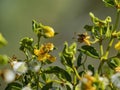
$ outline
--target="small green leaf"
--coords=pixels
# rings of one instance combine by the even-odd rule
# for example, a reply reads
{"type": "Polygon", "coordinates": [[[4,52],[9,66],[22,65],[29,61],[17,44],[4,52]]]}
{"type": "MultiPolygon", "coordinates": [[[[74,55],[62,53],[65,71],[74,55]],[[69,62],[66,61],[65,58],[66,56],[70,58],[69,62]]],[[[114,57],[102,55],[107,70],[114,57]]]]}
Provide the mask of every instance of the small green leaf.
{"type": "Polygon", "coordinates": [[[113,58],[109,58],[107,61],[108,66],[112,69],[114,69],[119,66],[120,66],[120,59],[117,57],[111,57],[113,58]]]}
{"type": "Polygon", "coordinates": [[[86,29],[86,31],[92,31],[93,26],[87,25],[86,26],[85,24],[84,29],[86,29]]]}
{"type": "Polygon", "coordinates": [[[9,83],[5,89],[6,90],[21,90],[22,89],[22,85],[20,83],[16,82],[11,82],[13,83],[9,83]]]}
{"type": "Polygon", "coordinates": [[[94,67],[92,66],[94,65],[88,65],[88,70],[90,70],[93,74],[94,76],[95,71],[94,67]]]}
{"type": "Polygon", "coordinates": [[[80,52],[77,59],[77,65],[78,67],[81,66],[82,62],[82,52],[80,50],[80,52]]]}
{"type": "Polygon", "coordinates": [[[42,79],[46,82],[47,80],[47,75],[44,73],[41,74],[42,79]]]}
{"type": "Polygon", "coordinates": [[[51,74],[57,74],[55,75],[59,78],[61,78],[71,82],[71,77],[68,72],[61,68],[57,66],[50,66],[49,68],[43,71],[44,73],[51,74]]]}
{"type": "Polygon", "coordinates": [[[82,46],[79,50],[83,52],[85,54],[91,57],[98,59],[99,58],[99,54],[98,53],[94,47],[86,45],[82,46]]]}

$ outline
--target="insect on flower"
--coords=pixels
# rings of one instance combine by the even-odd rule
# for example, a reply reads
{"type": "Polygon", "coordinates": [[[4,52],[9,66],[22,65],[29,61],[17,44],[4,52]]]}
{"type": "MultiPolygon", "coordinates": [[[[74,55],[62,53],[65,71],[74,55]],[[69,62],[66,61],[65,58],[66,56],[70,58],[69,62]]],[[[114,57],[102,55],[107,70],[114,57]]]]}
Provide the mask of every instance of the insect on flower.
{"type": "Polygon", "coordinates": [[[77,38],[78,42],[83,43],[84,41],[87,45],[91,45],[89,38],[90,40],[90,36],[86,33],[82,33],[84,34],[78,34],[78,40],[77,38]]]}

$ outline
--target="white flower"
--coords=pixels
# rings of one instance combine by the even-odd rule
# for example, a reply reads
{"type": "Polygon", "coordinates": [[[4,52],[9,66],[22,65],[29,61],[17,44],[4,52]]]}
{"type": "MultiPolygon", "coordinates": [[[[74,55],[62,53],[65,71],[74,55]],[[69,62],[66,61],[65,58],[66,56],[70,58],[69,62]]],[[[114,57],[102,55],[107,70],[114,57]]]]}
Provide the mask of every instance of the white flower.
{"type": "Polygon", "coordinates": [[[119,88],[120,88],[120,73],[115,73],[117,74],[112,75],[111,80],[114,85],[119,88]]]}
{"type": "Polygon", "coordinates": [[[40,68],[40,65],[35,65],[37,66],[33,66],[35,67],[33,68],[35,72],[38,72],[40,68]]]}
{"type": "Polygon", "coordinates": [[[4,69],[2,73],[3,77],[3,80],[4,78],[5,82],[9,83],[13,81],[14,81],[15,77],[15,73],[11,70],[7,69],[5,71],[4,69]]]}
{"type": "Polygon", "coordinates": [[[28,69],[25,62],[20,62],[14,61],[13,64],[13,70],[19,74],[26,73],[27,69],[28,69]]]}
{"type": "Polygon", "coordinates": [[[99,77],[99,79],[103,84],[105,88],[108,84],[109,86],[109,80],[105,77],[99,77]]]}
{"type": "Polygon", "coordinates": [[[88,81],[88,79],[84,77],[83,76],[82,81],[83,83],[87,83],[88,81]]]}
{"type": "Polygon", "coordinates": [[[88,75],[92,76],[93,73],[92,72],[88,70],[86,74],[88,74],[88,75]]]}

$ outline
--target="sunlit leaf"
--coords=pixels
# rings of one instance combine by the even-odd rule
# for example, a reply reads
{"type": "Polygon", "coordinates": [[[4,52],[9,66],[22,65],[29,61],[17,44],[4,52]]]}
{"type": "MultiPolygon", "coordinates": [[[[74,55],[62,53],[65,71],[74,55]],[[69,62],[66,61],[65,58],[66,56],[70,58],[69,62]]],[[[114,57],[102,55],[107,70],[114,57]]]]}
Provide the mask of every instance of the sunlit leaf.
{"type": "Polygon", "coordinates": [[[68,72],[61,68],[57,66],[50,66],[49,68],[42,72],[49,74],[56,74],[57,77],[60,78],[64,79],[71,82],[71,77],[68,72]]]}

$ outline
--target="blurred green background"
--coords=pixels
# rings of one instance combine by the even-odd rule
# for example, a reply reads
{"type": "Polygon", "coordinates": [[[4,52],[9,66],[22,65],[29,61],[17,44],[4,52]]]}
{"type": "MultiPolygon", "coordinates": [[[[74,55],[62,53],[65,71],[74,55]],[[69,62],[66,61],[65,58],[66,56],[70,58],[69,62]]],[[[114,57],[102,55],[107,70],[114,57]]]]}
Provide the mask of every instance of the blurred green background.
{"type": "Polygon", "coordinates": [[[9,56],[15,55],[19,58],[21,58],[23,56],[22,52],[19,51],[19,42],[22,37],[27,36],[35,38],[34,35],[35,35],[32,31],[32,23],[31,23],[33,19],[44,24],[45,25],[49,25],[53,27],[55,31],[59,33],[56,37],[48,40],[49,41],[53,42],[56,46],[56,47],[60,49],[64,47],[63,46],[64,41],[72,42],[73,41],[72,37],[74,37],[74,32],[81,33],[86,31],[83,28],[85,24],[89,24],[91,23],[89,15],[89,12],[93,12],[94,14],[100,18],[104,19],[105,17],[109,15],[112,17],[114,17],[114,10],[111,8],[105,8],[105,6],[102,2],[102,0],[0,0],[0,31],[8,41],[8,45],[0,50],[0,54],[6,54],[9,56]]]}

